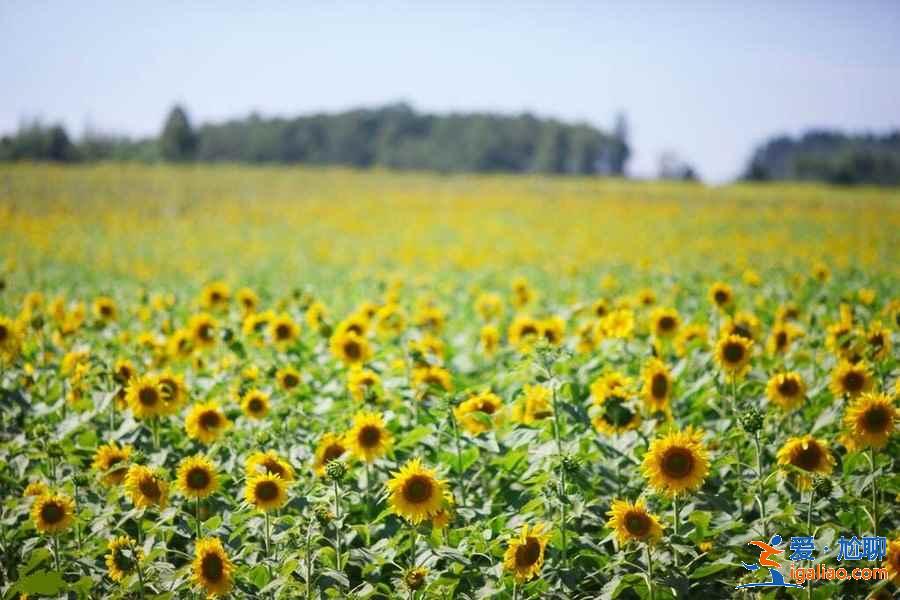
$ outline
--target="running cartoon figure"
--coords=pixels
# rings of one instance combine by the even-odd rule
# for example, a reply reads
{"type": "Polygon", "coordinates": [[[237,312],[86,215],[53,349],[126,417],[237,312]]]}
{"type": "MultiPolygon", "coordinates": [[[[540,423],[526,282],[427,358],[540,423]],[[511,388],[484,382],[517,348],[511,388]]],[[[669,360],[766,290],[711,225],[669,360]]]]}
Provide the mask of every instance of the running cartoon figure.
{"type": "Polygon", "coordinates": [[[763,567],[767,567],[770,573],[771,581],[738,585],[735,589],[751,588],[756,587],[786,587],[803,588],[803,586],[797,584],[785,583],[783,575],[777,569],[781,566],[777,562],[770,557],[784,552],[776,548],[782,541],[781,535],[775,534],[771,539],[768,544],[762,541],[756,540],[748,542],[748,545],[757,546],[761,551],[759,559],[759,564],[752,564],[742,563],[744,568],[750,571],[755,571],[763,567]]]}

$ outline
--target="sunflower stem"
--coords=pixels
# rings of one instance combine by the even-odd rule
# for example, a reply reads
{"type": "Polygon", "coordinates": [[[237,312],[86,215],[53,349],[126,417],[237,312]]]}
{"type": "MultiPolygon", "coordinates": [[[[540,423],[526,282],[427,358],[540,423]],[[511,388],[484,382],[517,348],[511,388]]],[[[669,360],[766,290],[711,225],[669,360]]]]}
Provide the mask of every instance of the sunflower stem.
{"type": "Polygon", "coordinates": [[[517,580],[514,579],[513,581],[512,600],[518,600],[518,584],[517,580]]]}
{"type": "Polygon", "coordinates": [[[341,510],[339,485],[337,479],[333,479],[333,484],[335,512],[335,542],[336,562],[337,570],[341,571],[341,533],[339,524],[341,517],[341,510]]]}
{"type": "Polygon", "coordinates": [[[312,596],[312,563],[313,559],[311,551],[310,534],[311,525],[307,525],[306,537],[305,540],[306,562],[306,599],[311,600],[312,596]]]}
{"type": "Polygon", "coordinates": [[[875,476],[876,466],[875,450],[873,446],[870,450],[870,464],[872,476],[871,491],[872,489],[872,512],[873,534],[877,536],[878,522],[878,504],[877,483],[877,479],[875,476]]]}
{"type": "Polygon", "coordinates": [[[132,556],[135,562],[138,577],[139,585],[139,597],[143,600],[145,596],[144,587],[143,574],[142,569],[140,563],[139,556],[137,548],[136,549],[132,543],[131,548],[132,556]]]}
{"type": "Polygon", "coordinates": [[[365,499],[365,504],[366,514],[367,520],[371,515],[372,511],[371,508],[371,482],[372,478],[371,469],[371,463],[367,461],[365,463],[366,480],[365,499]]]}
{"type": "Polygon", "coordinates": [[[653,570],[653,566],[652,555],[651,550],[649,542],[646,546],[647,560],[647,579],[649,595],[649,600],[654,600],[653,570]]]}
{"type": "Polygon", "coordinates": [[[157,450],[159,449],[159,437],[158,422],[158,418],[154,417],[151,420],[151,429],[153,445],[154,449],[157,450]]]}
{"type": "Polygon", "coordinates": [[[463,465],[461,451],[461,445],[458,425],[452,407],[450,407],[448,402],[448,412],[453,432],[455,444],[457,467],[457,478],[459,489],[460,501],[460,505],[465,505],[465,485],[463,477],[463,465]]]}
{"type": "Polygon", "coordinates": [[[755,431],[754,437],[756,452],[757,480],[758,490],[756,498],[760,508],[761,524],[763,538],[767,538],[767,519],[763,488],[762,455],[759,437],[759,433],[755,431]]]}
{"type": "Polygon", "coordinates": [[[200,500],[198,496],[195,500],[195,510],[196,532],[196,538],[197,540],[201,539],[202,535],[200,516],[200,500]]]}
{"type": "Polygon", "coordinates": [[[566,492],[566,473],[565,466],[563,462],[563,451],[561,437],[560,411],[558,409],[557,388],[556,383],[552,378],[552,373],[549,367],[547,369],[548,373],[551,377],[551,384],[553,407],[553,428],[557,449],[557,457],[559,464],[559,473],[560,483],[559,487],[560,507],[560,530],[562,546],[562,556],[564,568],[568,569],[568,553],[566,529],[566,505],[567,501],[566,492]]]}
{"type": "Polygon", "coordinates": [[[265,531],[265,555],[267,559],[270,554],[270,522],[269,515],[268,511],[264,511],[265,531]]]}
{"type": "Polygon", "coordinates": [[[56,571],[62,575],[60,568],[60,558],[59,539],[59,535],[53,535],[53,551],[55,567],[56,571]]]}
{"type": "Polygon", "coordinates": [[[417,534],[417,530],[415,525],[410,524],[410,570],[414,569],[416,565],[416,556],[417,534]]]}
{"type": "MultiPolygon", "coordinates": [[[[679,536],[680,514],[678,503],[678,497],[677,493],[673,497],[672,501],[673,517],[673,542],[672,547],[673,559],[676,569],[679,568],[679,558],[676,543],[676,538],[679,536]]],[[[650,560],[649,555],[649,545],[648,548],[648,561],[650,560]]]]}

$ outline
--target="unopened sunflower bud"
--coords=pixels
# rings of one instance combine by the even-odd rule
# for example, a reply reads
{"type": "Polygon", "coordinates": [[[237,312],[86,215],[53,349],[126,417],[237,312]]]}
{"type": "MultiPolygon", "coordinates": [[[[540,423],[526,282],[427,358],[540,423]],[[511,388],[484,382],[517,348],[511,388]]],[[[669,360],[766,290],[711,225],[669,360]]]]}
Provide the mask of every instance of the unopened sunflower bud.
{"type": "Polygon", "coordinates": [[[347,470],[345,464],[339,460],[331,460],[326,466],[326,474],[329,479],[333,481],[340,481],[345,475],[347,470]]]}
{"type": "Polygon", "coordinates": [[[816,497],[822,499],[830,498],[833,491],[833,483],[830,478],[818,475],[814,477],[813,484],[813,489],[816,497]]]}
{"type": "Polygon", "coordinates": [[[268,431],[263,430],[256,432],[256,441],[258,445],[263,445],[267,444],[270,439],[270,435],[268,431]]]}
{"type": "Polygon", "coordinates": [[[318,504],[314,509],[314,515],[316,519],[320,524],[324,526],[330,523],[334,519],[334,515],[327,505],[323,504],[318,504]]]}
{"type": "Polygon", "coordinates": [[[73,477],[73,481],[76,486],[80,488],[86,488],[89,484],[89,478],[82,474],[77,474],[73,477]]]}
{"type": "Polygon", "coordinates": [[[562,457],[562,465],[566,472],[571,473],[575,473],[579,471],[582,466],[582,462],[580,458],[574,455],[567,454],[562,457]]]}
{"type": "Polygon", "coordinates": [[[54,458],[60,458],[65,455],[62,446],[59,442],[53,441],[48,445],[47,450],[48,455],[54,458]]]}
{"type": "Polygon", "coordinates": [[[323,321],[319,327],[319,333],[321,337],[326,338],[330,338],[333,332],[333,329],[331,325],[323,321]]]}
{"type": "Polygon", "coordinates": [[[755,433],[761,430],[763,426],[764,418],[761,412],[754,407],[750,407],[740,416],[739,420],[742,428],[749,433],[755,433]]]}
{"type": "Polygon", "coordinates": [[[421,588],[424,584],[429,570],[425,567],[417,567],[407,571],[404,577],[405,584],[409,590],[416,591],[421,588]]]}

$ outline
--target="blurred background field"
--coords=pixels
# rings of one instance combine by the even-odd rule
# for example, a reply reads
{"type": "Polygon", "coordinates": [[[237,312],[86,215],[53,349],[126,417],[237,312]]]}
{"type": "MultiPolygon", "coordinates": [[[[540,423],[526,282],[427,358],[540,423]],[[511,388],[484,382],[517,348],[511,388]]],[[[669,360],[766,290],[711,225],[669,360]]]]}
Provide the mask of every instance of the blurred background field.
{"type": "MultiPolygon", "coordinates": [[[[774,268],[809,273],[819,262],[833,268],[884,276],[886,286],[896,277],[899,254],[900,194],[889,188],[833,188],[811,184],[744,184],[713,188],[691,183],[543,176],[451,175],[324,168],[128,165],[55,166],[25,164],[0,166],[0,223],[8,284],[23,291],[35,287],[62,287],[74,292],[131,283],[197,287],[210,280],[222,278],[284,292],[301,285],[342,289],[336,296],[347,295],[347,283],[382,279],[397,275],[424,283],[464,277],[475,283],[521,274],[542,277],[548,285],[571,286],[573,280],[598,285],[605,275],[624,275],[649,284],[651,278],[704,272],[740,276],[749,269],[761,272],[774,268]]],[[[341,305],[352,298],[332,298],[341,305]]]]}

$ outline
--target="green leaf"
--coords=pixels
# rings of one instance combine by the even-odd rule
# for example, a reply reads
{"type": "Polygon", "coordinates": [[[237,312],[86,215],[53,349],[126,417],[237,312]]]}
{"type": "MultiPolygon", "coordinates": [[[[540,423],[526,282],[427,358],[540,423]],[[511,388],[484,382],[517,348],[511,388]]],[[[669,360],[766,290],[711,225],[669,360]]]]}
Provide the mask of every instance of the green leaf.
{"type": "Polygon", "coordinates": [[[734,565],[719,562],[721,563],[713,563],[701,566],[693,571],[689,576],[692,579],[699,579],[733,568],[734,565]]]}
{"type": "Polygon", "coordinates": [[[267,569],[263,564],[258,564],[250,571],[249,576],[250,581],[254,584],[254,586],[260,589],[269,583],[270,577],[267,569]]]}
{"type": "Polygon", "coordinates": [[[30,575],[19,581],[16,587],[20,593],[50,596],[58,594],[66,588],[66,584],[61,575],[55,571],[40,571],[30,575]]]}

